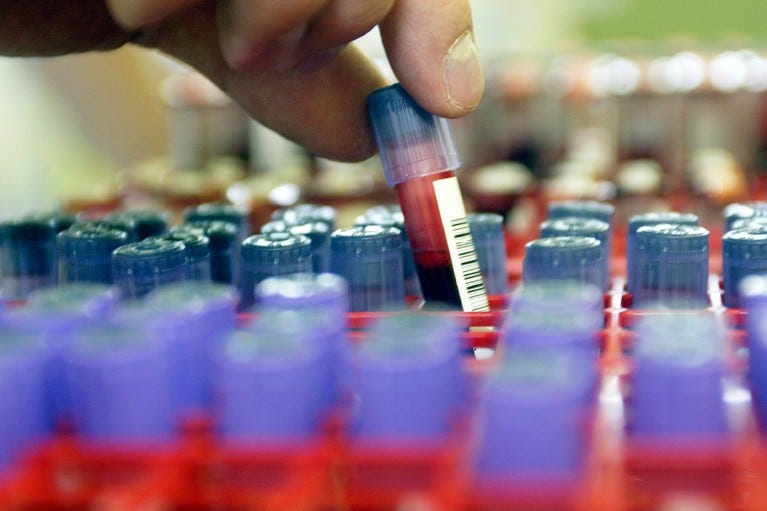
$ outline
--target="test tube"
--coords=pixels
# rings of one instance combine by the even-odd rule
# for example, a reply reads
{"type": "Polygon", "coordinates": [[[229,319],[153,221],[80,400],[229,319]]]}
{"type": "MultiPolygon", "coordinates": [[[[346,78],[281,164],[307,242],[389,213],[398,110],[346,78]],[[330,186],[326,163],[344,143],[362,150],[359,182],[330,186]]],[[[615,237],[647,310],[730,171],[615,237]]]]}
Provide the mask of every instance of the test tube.
{"type": "Polygon", "coordinates": [[[579,236],[595,238],[600,241],[601,245],[603,266],[602,271],[602,290],[607,291],[609,287],[611,247],[610,225],[603,221],[585,217],[562,217],[547,220],[540,224],[541,238],[545,238],[561,236],[579,236]]]}
{"type": "Polygon", "coordinates": [[[397,228],[384,228],[375,226],[338,229],[331,235],[330,246],[330,271],[345,278],[349,287],[349,307],[351,311],[377,311],[404,308],[405,302],[402,262],[401,233],[397,228]]]}
{"type": "Polygon", "coordinates": [[[732,230],[734,222],[738,220],[750,219],[767,216],[767,202],[761,201],[752,201],[754,202],[735,203],[728,205],[723,212],[725,232],[732,230]]]}
{"type": "Polygon", "coordinates": [[[707,229],[697,226],[665,224],[640,227],[636,233],[636,269],[637,281],[632,293],[634,306],[642,307],[650,303],[664,303],[678,307],[693,307],[706,306],[708,297],[707,292],[708,275],[709,233],[707,229]]]}
{"type": "Polygon", "coordinates": [[[15,466],[19,456],[43,437],[48,429],[45,394],[45,368],[46,356],[37,336],[30,333],[6,327],[0,327],[0,338],[2,342],[0,350],[0,472],[15,466]]]}
{"type": "Polygon", "coordinates": [[[628,292],[632,293],[637,281],[637,269],[636,264],[637,258],[636,235],[639,228],[647,226],[665,224],[684,225],[697,226],[699,222],[698,216],[691,213],[665,212],[651,212],[643,214],[632,216],[629,221],[626,243],[626,248],[627,276],[626,287],[628,292]]]}
{"type": "Polygon", "coordinates": [[[205,235],[209,239],[210,259],[210,272],[212,281],[223,284],[237,284],[239,272],[239,253],[237,239],[237,226],[231,223],[222,221],[196,221],[187,225],[202,229],[205,235]]]}
{"type": "Polygon", "coordinates": [[[54,425],[70,411],[71,402],[64,371],[64,355],[70,350],[75,334],[90,325],[105,321],[113,312],[117,298],[111,288],[105,285],[90,283],[73,283],[57,287],[38,290],[30,294],[26,304],[5,314],[4,322],[18,329],[32,333],[42,339],[46,359],[45,376],[46,399],[49,423],[54,425]]]}
{"type": "Polygon", "coordinates": [[[311,222],[292,225],[282,220],[274,220],[265,224],[261,228],[261,233],[280,232],[287,232],[293,235],[303,235],[310,239],[312,247],[312,267],[314,273],[320,273],[327,272],[329,268],[329,239],[331,234],[330,225],[324,222],[311,222]]]}
{"type": "Polygon", "coordinates": [[[168,213],[163,211],[149,210],[127,210],[116,212],[105,217],[104,221],[108,223],[112,223],[117,226],[125,226],[131,236],[131,242],[141,241],[149,237],[163,234],[167,231],[168,223],[168,213]]]}
{"type": "Polygon", "coordinates": [[[210,255],[209,240],[202,229],[186,225],[181,226],[175,227],[165,234],[157,237],[159,238],[183,243],[187,266],[187,279],[192,280],[207,281],[211,280],[211,262],[210,255]]]}
{"type": "Polygon", "coordinates": [[[722,243],[723,267],[724,303],[727,307],[740,308],[742,304],[739,294],[739,285],[741,280],[748,275],[767,273],[767,225],[762,226],[742,228],[729,231],[723,236],[722,243]]]}
{"type": "Polygon", "coordinates": [[[438,438],[448,434],[455,419],[466,402],[467,382],[461,371],[461,344],[457,325],[445,319],[420,313],[408,313],[383,318],[373,326],[368,339],[343,358],[355,392],[355,406],[349,432],[358,440],[385,440],[412,441],[438,438]]]}
{"type": "Polygon", "coordinates": [[[767,275],[750,275],[741,280],[739,288],[742,305],[748,312],[746,320],[748,347],[748,378],[751,388],[752,397],[757,414],[762,421],[767,417],[767,320],[767,275]]]}
{"type": "Polygon", "coordinates": [[[485,286],[488,293],[494,295],[505,295],[508,291],[508,280],[506,268],[506,249],[502,216],[494,213],[475,213],[467,216],[485,286]]]}
{"type": "Polygon", "coordinates": [[[400,230],[402,239],[403,268],[405,292],[406,296],[420,298],[422,294],[419,282],[412,250],[405,227],[403,214],[398,204],[390,206],[377,206],[369,209],[362,215],[355,219],[355,226],[362,226],[375,225],[386,228],[394,227],[400,230]]]}
{"type": "Polygon", "coordinates": [[[259,316],[248,330],[234,332],[227,341],[223,352],[217,359],[217,393],[220,397],[218,412],[222,435],[231,440],[283,437],[296,438],[316,435],[333,391],[333,384],[327,367],[328,358],[324,356],[322,346],[329,342],[322,337],[326,334],[305,321],[301,312],[286,310],[259,316]]]}
{"type": "Polygon", "coordinates": [[[637,343],[635,355],[636,366],[633,375],[628,415],[630,419],[627,426],[632,435],[679,441],[683,439],[699,440],[720,437],[727,432],[723,395],[722,379],[724,375],[723,348],[723,333],[712,314],[702,313],[670,313],[648,316],[637,325],[637,343]]]}
{"type": "Polygon", "coordinates": [[[615,207],[607,203],[595,201],[569,200],[567,201],[554,201],[549,203],[548,208],[548,215],[550,219],[568,217],[581,217],[590,218],[606,222],[612,229],[615,212],[615,207]]]}
{"type": "Polygon", "coordinates": [[[57,232],[49,221],[37,219],[21,219],[4,223],[3,231],[3,248],[2,252],[3,288],[6,299],[13,300],[24,299],[31,292],[37,289],[56,285],[56,261],[55,252],[57,232]]]}
{"type": "Polygon", "coordinates": [[[25,216],[24,219],[28,220],[48,222],[53,228],[56,233],[62,232],[70,227],[77,222],[77,215],[64,211],[50,211],[48,212],[36,212],[25,216]]]}
{"type": "Polygon", "coordinates": [[[113,280],[120,290],[122,298],[129,299],[141,298],[157,287],[171,283],[186,280],[187,274],[187,267],[185,247],[182,242],[166,240],[154,237],[135,243],[124,245],[115,249],[112,255],[113,280]]]}
{"type": "Polygon", "coordinates": [[[293,236],[288,233],[274,232],[274,233],[254,235],[246,239],[241,245],[240,306],[240,310],[244,310],[252,306],[254,302],[256,284],[269,277],[294,273],[311,272],[312,267],[311,248],[311,241],[306,236],[293,236]]]}
{"type": "Polygon", "coordinates": [[[125,230],[115,228],[103,222],[87,222],[75,224],[59,234],[57,240],[57,248],[59,263],[59,283],[76,282],[98,282],[108,284],[112,284],[112,252],[118,247],[128,243],[128,234],[125,230]]]}
{"type": "Polygon", "coordinates": [[[767,216],[762,217],[756,217],[744,219],[740,219],[736,220],[731,223],[731,230],[736,230],[746,228],[756,227],[758,228],[767,226],[767,216]]]}
{"type": "Polygon", "coordinates": [[[328,225],[330,232],[334,231],[336,228],[337,213],[335,209],[329,206],[313,204],[300,204],[289,208],[279,209],[272,214],[272,220],[282,221],[289,225],[296,225],[320,222],[328,225]]]}
{"type": "Polygon", "coordinates": [[[155,324],[156,331],[166,344],[169,356],[173,408],[186,412],[198,412],[211,402],[211,382],[208,376],[211,371],[214,354],[223,346],[224,340],[235,330],[237,294],[233,287],[202,281],[191,281],[173,284],[156,289],[147,298],[148,305],[159,317],[155,324]]]}
{"type": "Polygon", "coordinates": [[[186,223],[193,223],[199,221],[223,221],[231,223],[237,226],[238,230],[238,238],[240,242],[250,235],[250,227],[247,215],[242,212],[233,205],[226,203],[207,203],[185,210],[184,217],[186,223]]]}
{"type": "Polygon", "coordinates": [[[530,310],[537,312],[543,311],[555,315],[588,315],[599,318],[596,322],[604,322],[604,296],[599,287],[576,281],[548,281],[544,280],[539,282],[526,284],[516,289],[511,297],[510,308],[512,316],[521,315],[530,310]]]}
{"type": "Polygon", "coordinates": [[[490,308],[455,172],[460,163],[448,120],[431,115],[416,103],[401,85],[397,84],[372,92],[368,98],[368,112],[382,162],[387,184],[395,189],[403,212],[408,239],[411,245],[421,288],[426,303],[448,304],[465,311],[486,311],[490,308]]]}
{"type": "Polygon", "coordinates": [[[521,485],[532,482],[543,484],[572,481],[584,466],[587,441],[584,428],[588,412],[594,404],[596,374],[595,365],[585,372],[581,362],[568,353],[518,348],[509,351],[500,365],[488,379],[481,401],[481,433],[476,465],[479,478],[497,477],[514,478],[521,485]]]}
{"type": "Polygon", "coordinates": [[[578,236],[559,236],[534,240],[526,244],[523,265],[523,283],[528,284],[548,280],[573,280],[604,289],[604,268],[601,242],[595,238],[578,236]]]}
{"type": "Polygon", "coordinates": [[[79,333],[66,357],[68,379],[72,394],[73,414],[78,433],[92,441],[105,442],[154,442],[167,440],[173,430],[173,412],[166,345],[148,328],[120,323],[115,323],[86,329],[79,333]]]}

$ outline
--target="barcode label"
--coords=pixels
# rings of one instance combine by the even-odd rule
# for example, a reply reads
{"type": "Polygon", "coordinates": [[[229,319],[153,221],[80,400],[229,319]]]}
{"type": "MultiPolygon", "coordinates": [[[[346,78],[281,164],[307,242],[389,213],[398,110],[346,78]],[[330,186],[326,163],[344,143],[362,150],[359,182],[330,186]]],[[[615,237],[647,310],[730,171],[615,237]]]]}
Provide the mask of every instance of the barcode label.
{"type": "Polygon", "coordinates": [[[469,227],[457,178],[452,177],[435,181],[433,184],[452,264],[454,274],[463,310],[470,312],[489,311],[489,305],[473,240],[469,227]]]}

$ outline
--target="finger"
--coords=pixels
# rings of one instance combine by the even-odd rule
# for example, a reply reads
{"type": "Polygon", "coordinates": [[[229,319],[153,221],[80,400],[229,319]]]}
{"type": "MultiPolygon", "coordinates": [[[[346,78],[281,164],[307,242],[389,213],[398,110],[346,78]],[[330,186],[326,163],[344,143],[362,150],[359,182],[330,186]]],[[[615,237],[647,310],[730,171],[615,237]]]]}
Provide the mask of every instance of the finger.
{"type": "Polygon", "coordinates": [[[192,5],[202,2],[204,0],[107,0],[107,4],[114,18],[124,29],[133,30],[152,24],[157,23],[187,8],[192,5]]]}
{"type": "Polygon", "coordinates": [[[219,7],[219,22],[223,39],[222,46],[227,62],[236,69],[260,72],[276,68],[286,70],[293,66],[300,57],[299,45],[303,37],[308,23],[317,13],[321,11],[328,0],[295,0],[271,1],[249,0],[223,0],[219,7]]]}
{"type": "Polygon", "coordinates": [[[473,36],[471,14],[468,0],[398,0],[387,18],[381,25],[382,38],[391,64],[402,84],[422,106],[433,113],[448,117],[455,117],[464,115],[474,109],[481,98],[485,86],[473,36]]]}
{"type": "Polygon", "coordinates": [[[272,71],[256,74],[234,70],[224,60],[221,54],[213,10],[206,4],[169,23],[160,31],[145,33],[140,42],[160,49],[188,63],[206,75],[243,106],[256,119],[321,156],[348,161],[364,159],[374,153],[374,144],[368,127],[365,109],[365,99],[372,90],[384,86],[385,82],[373,64],[354,46],[347,47],[332,62],[310,74],[294,71],[284,72],[272,71]]]}

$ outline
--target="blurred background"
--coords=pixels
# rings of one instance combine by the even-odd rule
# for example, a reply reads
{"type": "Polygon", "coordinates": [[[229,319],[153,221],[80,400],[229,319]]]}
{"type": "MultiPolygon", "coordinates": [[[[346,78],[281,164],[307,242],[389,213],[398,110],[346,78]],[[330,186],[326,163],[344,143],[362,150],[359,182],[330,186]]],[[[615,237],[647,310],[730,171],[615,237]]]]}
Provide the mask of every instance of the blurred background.
{"type": "MultiPolygon", "coordinates": [[[[763,30],[767,4],[756,0],[725,2],[714,0],[472,0],[475,28],[487,78],[487,93],[477,112],[454,124],[464,160],[463,180],[470,209],[501,212],[512,222],[525,211],[513,209],[532,191],[548,198],[578,197],[608,200],[621,197],[630,215],[632,200],[643,211],[654,201],[672,209],[673,194],[692,191],[702,204],[717,206],[752,195],[767,164],[767,47],[763,30]]],[[[0,59],[0,113],[7,121],[0,130],[0,219],[59,206],[80,210],[112,209],[117,206],[180,206],[225,198],[265,219],[268,210],[306,200],[334,204],[355,204],[355,211],[389,198],[376,160],[352,166],[315,158],[251,121],[221,93],[186,68],[154,52],[127,47],[116,52],[47,59],[0,59]]],[[[372,56],[383,58],[377,33],[371,33],[359,41],[372,56]]]]}

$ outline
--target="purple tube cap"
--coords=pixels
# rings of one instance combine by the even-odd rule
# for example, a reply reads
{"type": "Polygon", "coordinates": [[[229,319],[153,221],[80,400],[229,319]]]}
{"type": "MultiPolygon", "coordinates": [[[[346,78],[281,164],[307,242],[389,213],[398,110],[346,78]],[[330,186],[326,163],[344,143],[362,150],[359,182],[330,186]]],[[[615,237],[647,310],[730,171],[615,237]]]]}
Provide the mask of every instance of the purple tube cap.
{"type": "Polygon", "coordinates": [[[168,315],[181,315],[192,314],[196,315],[218,310],[235,310],[239,295],[236,289],[227,285],[203,281],[187,281],[168,285],[156,289],[147,297],[147,301],[151,307],[168,315]]]}
{"type": "Polygon", "coordinates": [[[263,305],[280,308],[308,308],[325,306],[338,309],[339,312],[344,313],[348,310],[348,286],[345,279],[338,275],[330,273],[313,274],[308,272],[267,278],[256,286],[256,301],[263,305]]]}
{"type": "Polygon", "coordinates": [[[7,314],[6,319],[9,324],[23,328],[66,328],[84,326],[90,323],[106,320],[114,312],[119,294],[115,288],[104,285],[85,283],[72,283],[57,287],[43,289],[33,292],[29,297],[25,306],[7,314]]]}

